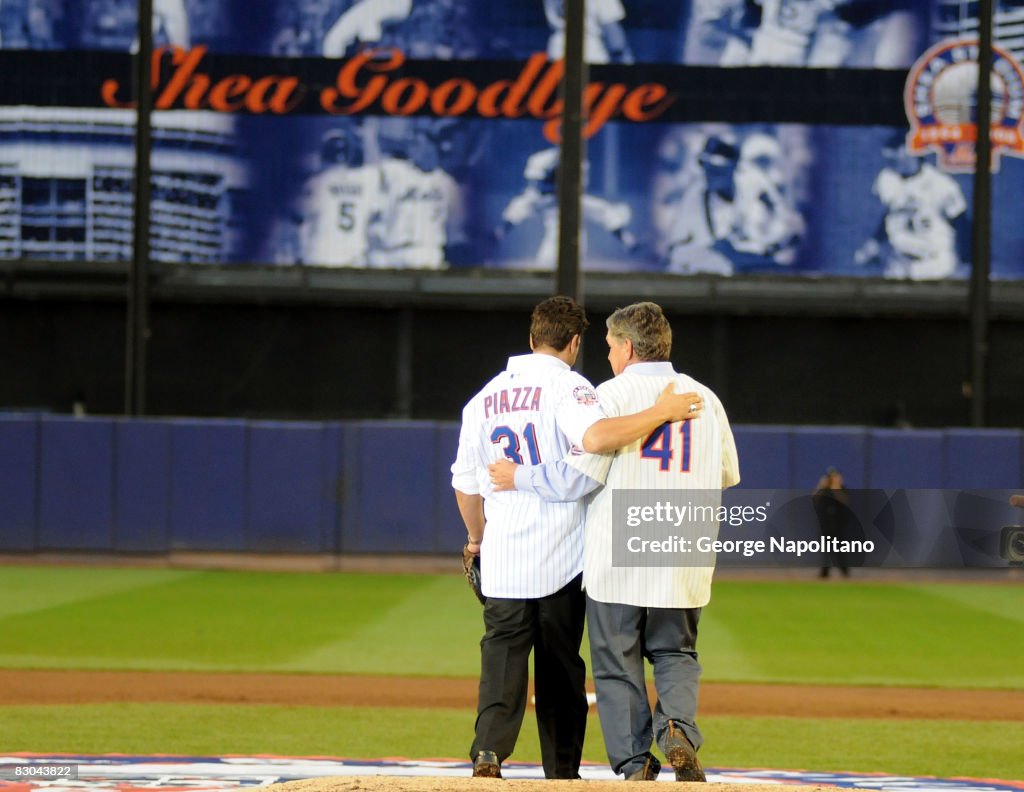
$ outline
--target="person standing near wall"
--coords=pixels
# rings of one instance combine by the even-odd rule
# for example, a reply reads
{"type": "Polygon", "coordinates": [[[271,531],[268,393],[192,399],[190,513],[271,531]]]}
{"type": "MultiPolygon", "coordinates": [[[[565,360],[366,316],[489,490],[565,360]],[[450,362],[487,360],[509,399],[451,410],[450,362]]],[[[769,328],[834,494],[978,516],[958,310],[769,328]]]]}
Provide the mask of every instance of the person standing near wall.
{"type": "MultiPolygon", "coordinates": [[[[843,475],[834,467],[829,467],[824,476],[820,478],[813,497],[813,502],[819,525],[822,538],[832,537],[841,541],[846,538],[849,514],[848,504],[849,496],[843,482],[843,475]]],[[[849,568],[846,560],[841,553],[825,553],[819,573],[819,578],[828,578],[832,567],[838,568],[843,577],[849,577],[849,568]]]]}

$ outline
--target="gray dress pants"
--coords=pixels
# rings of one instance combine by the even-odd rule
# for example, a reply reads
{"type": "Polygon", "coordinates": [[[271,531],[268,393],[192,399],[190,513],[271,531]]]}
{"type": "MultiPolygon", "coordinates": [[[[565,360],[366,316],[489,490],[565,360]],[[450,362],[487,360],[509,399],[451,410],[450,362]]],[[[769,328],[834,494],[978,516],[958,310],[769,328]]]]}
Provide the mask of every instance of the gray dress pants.
{"type": "Polygon", "coordinates": [[[664,750],[663,741],[671,719],[698,750],[704,740],[695,722],[699,676],[701,672],[695,647],[701,609],[676,609],[650,608],[596,601],[587,596],[587,615],[594,678],[601,726],[610,764],[615,772],[627,775],[641,768],[654,741],[664,750]],[[644,658],[652,663],[658,700],[652,714],[645,681],[644,658]]]}

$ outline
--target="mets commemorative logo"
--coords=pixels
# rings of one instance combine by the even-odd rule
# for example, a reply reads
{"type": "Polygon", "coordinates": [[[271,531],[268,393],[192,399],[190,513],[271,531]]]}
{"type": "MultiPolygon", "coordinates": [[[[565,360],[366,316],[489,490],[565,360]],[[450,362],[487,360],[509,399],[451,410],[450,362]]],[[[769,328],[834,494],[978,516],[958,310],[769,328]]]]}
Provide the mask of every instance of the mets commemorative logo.
{"type": "Polygon", "coordinates": [[[583,405],[593,405],[598,403],[598,397],[594,390],[586,386],[580,385],[574,389],[573,394],[577,401],[583,405]]]}
{"type": "MultiPolygon", "coordinates": [[[[938,154],[940,167],[946,171],[961,172],[974,170],[977,130],[978,40],[970,38],[944,40],[928,49],[911,68],[905,87],[904,98],[906,113],[911,126],[907,139],[907,151],[912,154],[922,154],[934,149],[938,154]]],[[[992,96],[991,132],[993,171],[998,171],[1001,151],[1016,156],[1024,156],[1024,137],[1022,133],[1022,115],[1024,111],[1024,71],[1012,55],[1000,47],[994,46],[991,80],[992,96]]]]}

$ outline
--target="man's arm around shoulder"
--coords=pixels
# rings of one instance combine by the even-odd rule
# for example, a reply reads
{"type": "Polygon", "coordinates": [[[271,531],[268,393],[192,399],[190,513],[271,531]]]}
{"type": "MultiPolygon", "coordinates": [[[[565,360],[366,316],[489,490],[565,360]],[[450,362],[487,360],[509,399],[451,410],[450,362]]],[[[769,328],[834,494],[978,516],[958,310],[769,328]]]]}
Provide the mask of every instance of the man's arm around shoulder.
{"type": "Polygon", "coordinates": [[[589,453],[603,453],[615,450],[647,436],[663,423],[680,421],[696,417],[703,405],[701,397],[695,392],[681,394],[675,393],[675,383],[669,383],[662,392],[655,404],[644,410],[631,415],[602,419],[589,426],[583,438],[583,449],[589,453]]]}

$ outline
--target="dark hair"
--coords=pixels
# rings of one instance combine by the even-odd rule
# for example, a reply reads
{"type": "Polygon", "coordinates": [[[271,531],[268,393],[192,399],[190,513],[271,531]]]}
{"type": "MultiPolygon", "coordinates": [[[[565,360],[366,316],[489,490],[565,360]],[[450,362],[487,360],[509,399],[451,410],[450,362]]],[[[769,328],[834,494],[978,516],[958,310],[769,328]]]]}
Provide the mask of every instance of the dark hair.
{"type": "Polygon", "coordinates": [[[570,298],[565,296],[556,296],[543,301],[535,307],[531,317],[530,333],[535,347],[549,347],[559,352],[566,348],[574,335],[582,335],[589,325],[583,308],[570,298]]]}

